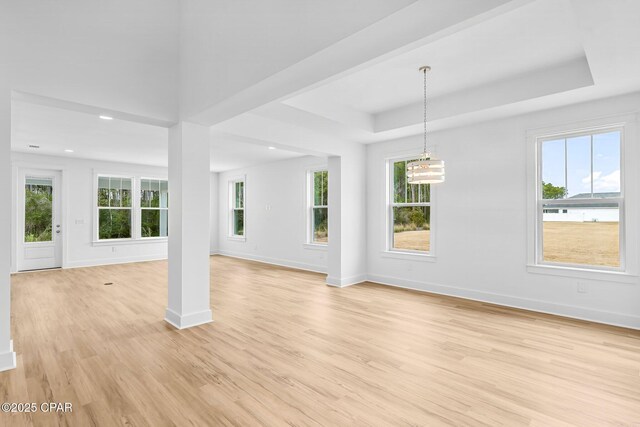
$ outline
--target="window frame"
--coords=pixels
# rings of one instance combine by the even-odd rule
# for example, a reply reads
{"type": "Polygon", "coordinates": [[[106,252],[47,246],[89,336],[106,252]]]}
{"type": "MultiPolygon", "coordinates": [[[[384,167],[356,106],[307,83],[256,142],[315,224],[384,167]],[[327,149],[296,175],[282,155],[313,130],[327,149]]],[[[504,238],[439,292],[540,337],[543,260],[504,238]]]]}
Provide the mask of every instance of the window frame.
{"type": "Polygon", "coordinates": [[[328,176],[329,171],[327,166],[320,166],[307,170],[307,205],[306,216],[307,220],[306,235],[306,245],[322,248],[328,247],[328,242],[329,238],[327,236],[327,242],[318,242],[314,241],[314,208],[327,208],[327,225],[329,221],[329,202],[328,189],[327,192],[327,196],[326,205],[315,205],[315,173],[320,172],[326,172],[328,176]]]}
{"type": "Polygon", "coordinates": [[[394,203],[394,165],[396,162],[416,160],[416,155],[403,155],[385,159],[385,177],[386,181],[385,192],[385,199],[386,205],[385,214],[386,220],[385,247],[383,252],[383,256],[391,258],[416,258],[431,261],[435,261],[436,257],[436,214],[434,206],[437,205],[436,200],[437,186],[430,185],[430,201],[421,203],[394,203]],[[393,247],[394,241],[394,224],[393,207],[429,206],[430,211],[429,232],[429,251],[425,251],[406,249],[398,249],[393,247]]]}
{"type": "Polygon", "coordinates": [[[228,181],[229,185],[228,212],[228,229],[227,238],[231,240],[242,241],[246,241],[247,231],[246,210],[247,206],[246,195],[247,191],[246,188],[246,176],[233,178],[228,181]],[[236,210],[242,210],[243,214],[243,235],[238,235],[234,233],[234,221],[235,217],[234,215],[236,210]],[[235,202],[236,200],[236,183],[243,182],[242,208],[236,208],[235,202]]]}
{"type": "MultiPolygon", "coordinates": [[[[169,182],[167,176],[139,175],[119,172],[99,171],[93,170],[93,192],[92,199],[93,203],[92,246],[107,246],[133,244],[156,243],[163,243],[168,241],[168,237],[151,237],[145,238],[141,237],[141,214],[140,197],[141,179],[149,179],[169,182]],[[132,179],[132,200],[130,208],[125,208],[131,210],[131,225],[132,229],[130,238],[108,239],[99,239],[99,214],[98,197],[99,177],[132,179]]],[[[108,207],[102,207],[103,210],[108,207]]]]}
{"type": "Polygon", "coordinates": [[[168,239],[169,231],[169,225],[167,221],[167,236],[158,236],[146,237],[142,236],[142,210],[163,210],[167,211],[167,219],[169,212],[170,207],[169,205],[169,200],[166,208],[158,207],[159,208],[151,207],[143,207],[140,200],[140,193],[142,190],[142,181],[146,180],[162,182],[167,182],[167,194],[169,191],[168,182],[168,178],[160,178],[151,176],[141,176],[137,178],[138,182],[138,190],[136,193],[136,197],[138,205],[137,209],[138,215],[138,222],[136,231],[137,233],[136,238],[142,240],[146,241],[153,240],[164,240],[168,239]]]}
{"type": "Polygon", "coordinates": [[[640,225],[633,221],[625,221],[622,239],[625,245],[625,271],[617,271],[587,268],[583,265],[572,267],[537,263],[537,244],[538,222],[536,201],[539,193],[538,183],[541,178],[537,165],[539,157],[537,139],[568,134],[574,134],[581,131],[591,132],[618,127],[624,127],[621,165],[626,186],[625,190],[624,211],[625,218],[636,218],[640,213],[640,185],[635,184],[640,178],[640,171],[635,168],[634,160],[640,153],[640,146],[635,143],[639,136],[640,113],[623,111],[617,113],[598,116],[586,119],[549,125],[539,124],[535,127],[524,128],[522,132],[526,146],[526,215],[527,225],[525,258],[526,272],[530,274],[543,275],[581,280],[600,281],[612,284],[638,284],[638,275],[640,264],[640,225]]]}
{"type": "MultiPolygon", "coordinates": [[[[535,233],[535,264],[541,266],[562,267],[582,269],[596,271],[625,272],[626,268],[625,197],[625,126],[619,125],[601,126],[596,128],[571,131],[565,131],[560,133],[547,135],[536,138],[536,201],[535,216],[536,220],[535,233]],[[542,147],[544,142],[560,139],[565,139],[565,154],[566,152],[566,139],[584,136],[590,136],[591,152],[591,176],[593,181],[593,135],[612,132],[620,131],[620,197],[614,198],[587,198],[571,199],[567,198],[561,199],[543,199],[542,178],[542,147]],[[543,253],[543,214],[544,206],[550,207],[559,206],[602,204],[604,202],[617,204],[619,212],[619,223],[618,227],[619,239],[619,266],[617,267],[545,261],[543,253]]],[[[590,192],[593,196],[593,184],[590,192]]],[[[565,170],[567,160],[565,157],[565,170]]],[[[569,172],[565,171],[565,176],[569,172]]]]}
{"type": "Polygon", "coordinates": [[[93,202],[94,220],[94,224],[93,228],[94,232],[94,243],[107,243],[130,242],[135,241],[136,229],[135,207],[137,190],[135,176],[126,174],[97,173],[94,176],[93,202]],[[101,207],[98,202],[99,178],[114,178],[129,179],[131,182],[131,206],[127,207],[101,207]],[[100,211],[107,209],[107,210],[116,209],[120,210],[125,209],[130,210],[131,222],[131,237],[126,238],[108,239],[100,239],[99,234],[99,225],[100,211]]]}

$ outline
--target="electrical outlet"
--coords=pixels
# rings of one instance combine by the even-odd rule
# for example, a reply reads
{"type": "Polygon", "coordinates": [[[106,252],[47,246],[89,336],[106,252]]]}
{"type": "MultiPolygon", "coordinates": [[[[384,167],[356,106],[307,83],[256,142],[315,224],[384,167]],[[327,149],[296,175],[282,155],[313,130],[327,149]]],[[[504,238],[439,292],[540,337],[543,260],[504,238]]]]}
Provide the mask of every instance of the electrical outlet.
{"type": "Polygon", "coordinates": [[[112,251],[114,254],[117,250],[117,249],[114,245],[114,247],[112,247],[112,251]]]}
{"type": "Polygon", "coordinates": [[[577,292],[580,293],[588,293],[587,284],[583,282],[577,282],[577,292]]]}

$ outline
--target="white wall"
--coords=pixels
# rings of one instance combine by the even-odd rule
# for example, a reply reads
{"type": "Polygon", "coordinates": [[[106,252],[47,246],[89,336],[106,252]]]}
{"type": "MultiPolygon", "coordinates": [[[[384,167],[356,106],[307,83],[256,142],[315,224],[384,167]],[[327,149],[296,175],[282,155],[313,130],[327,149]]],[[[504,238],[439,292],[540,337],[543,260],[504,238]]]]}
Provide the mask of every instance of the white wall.
{"type": "Polygon", "coordinates": [[[10,156],[11,124],[9,91],[3,87],[0,80],[0,199],[4,202],[0,207],[0,371],[13,368],[16,364],[16,359],[11,338],[11,313],[10,309],[11,297],[10,258],[10,246],[11,224],[10,220],[12,203],[7,203],[11,199],[10,156]]]}
{"type": "Polygon", "coordinates": [[[219,229],[218,225],[219,217],[219,213],[218,204],[220,203],[219,196],[219,173],[215,172],[212,172],[210,178],[210,189],[211,193],[210,202],[210,253],[213,254],[218,253],[219,243],[219,229]]]}
{"type": "MultiPolygon", "coordinates": [[[[11,156],[13,171],[12,177],[14,196],[11,200],[16,200],[15,196],[18,167],[52,169],[63,170],[62,186],[63,214],[63,268],[160,259],[167,258],[167,242],[147,242],[100,244],[93,244],[94,216],[94,173],[110,173],[167,177],[166,168],[119,163],[103,162],[92,160],[73,159],[66,157],[43,156],[13,152],[11,156]]],[[[12,214],[12,271],[16,271],[16,210],[15,205],[12,214]]]]}
{"type": "Polygon", "coordinates": [[[307,239],[306,210],[307,206],[306,183],[306,174],[310,168],[327,166],[327,159],[308,156],[242,169],[219,173],[218,178],[218,253],[293,267],[323,272],[327,271],[327,248],[310,247],[305,245],[307,239]],[[242,177],[246,178],[245,219],[245,241],[229,239],[229,181],[242,177]]]}
{"type": "MultiPolygon", "coordinates": [[[[372,281],[582,318],[640,328],[640,285],[637,277],[626,277],[628,283],[622,283],[600,276],[565,277],[555,274],[535,274],[527,268],[528,246],[533,239],[528,230],[527,130],[579,122],[589,119],[640,111],[640,93],[435,133],[429,137],[440,158],[445,159],[447,181],[434,188],[434,206],[435,260],[411,258],[393,258],[385,253],[385,158],[414,154],[420,151],[421,140],[419,136],[400,140],[369,145],[367,150],[368,276],[372,281]],[[587,293],[577,293],[578,280],[586,285],[587,293]]],[[[637,232],[640,185],[636,166],[640,158],[627,158],[626,183],[628,244],[632,258],[626,261],[631,265],[638,266],[637,232]]],[[[625,142],[628,155],[636,155],[639,143],[637,135],[630,135],[625,142]]]]}
{"type": "Polygon", "coordinates": [[[366,160],[365,149],[364,145],[352,146],[350,150],[345,150],[341,156],[332,156],[328,158],[329,184],[329,235],[334,237],[329,239],[328,273],[327,284],[339,287],[349,286],[366,280],[366,201],[365,197],[366,179],[366,160]]]}

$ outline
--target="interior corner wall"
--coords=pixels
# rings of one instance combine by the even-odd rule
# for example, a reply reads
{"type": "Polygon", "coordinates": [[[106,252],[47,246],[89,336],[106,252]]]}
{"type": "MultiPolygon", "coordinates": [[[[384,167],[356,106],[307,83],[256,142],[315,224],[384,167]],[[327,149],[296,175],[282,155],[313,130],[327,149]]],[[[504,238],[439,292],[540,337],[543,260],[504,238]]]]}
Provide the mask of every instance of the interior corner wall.
{"type": "MultiPolygon", "coordinates": [[[[63,230],[63,267],[68,268],[164,259],[167,257],[167,241],[151,241],[121,242],[95,245],[93,241],[94,211],[94,173],[108,173],[153,177],[167,177],[167,168],[121,163],[116,163],[57,156],[49,156],[15,152],[11,153],[13,190],[17,192],[17,171],[19,167],[62,170],[63,230]]],[[[12,222],[14,233],[12,237],[12,271],[16,271],[16,254],[17,238],[15,234],[17,217],[15,202],[15,192],[13,197],[12,222]]]]}
{"type": "Polygon", "coordinates": [[[211,193],[210,202],[210,254],[217,254],[219,250],[219,229],[218,225],[219,221],[219,211],[218,206],[219,202],[219,187],[218,183],[219,179],[219,173],[213,171],[210,176],[210,189],[211,193]]]}
{"type": "Polygon", "coordinates": [[[9,240],[11,229],[10,214],[11,208],[7,201],[11,200],[10,159],[11,135],[11,116],[9,91],[4,89],[0,84],[0,200],[4,201],[0,207],[0,371],[16,368],[16,357],[11,338],[11,289],[10,266],[11,254],[9,240]]]}
{"type": "Polygon", "coordinates": [[[366,280],[366,191],[361,191],[367,187],[366,178],[366,149],[364,145],[358,144],[343,152],[340,156],[332,156],[328,158],[329,182],[329,235],[335,237],[329,240],[329,251],[327,284],[338,287],[342,287],[360,283],[366,280]]]}
{"type": "Polygon", "coordinates": [[[226,255],[319,272],[327,272],[327,247],[312,247],[306,245],[307,235],[307,173],[309,169],[327,167],[327,158],[306,156],[225,172],[218,173],[218,253],[226,255]],[[240,178],[245,178],[245,232],[246,240],[242,241],[229,238],[230,205],[229,200],[229,181],[240,178]]]}
{"type": "MultiPolygon", "coordinates": [[[[386,284],[472,299],[629,327],[640,328],[640,283],[629,284],[598,280],[580,280],[588,285],[588,293],[577,293],[577,279],[552,275],[535,274],[527,271],[527,171],[526,130],[580,122],[586,120],[640,111],[640,93],[628,95],[433,133],[429,138],[439,156],[446,161],[446,182],[434,187],[435,243],[436,262],[406,258],[391,258],[386,253],[386,181],[385,167],[386,159],[416,153],[422,149],[420,136],[368,145],[367,150],[367,216],[368,238],[367,259],[369,280],[386,284]]],[[[627,197],[638,198],[638,180],[626,183],[627,197]]],[[[636,134],[635,140],[625,140],[626,146],[640,143],[636,134]]],[[[627,217],[627,223],[640,221],[639,217],[627,217]]],[[[638,164],[639,159],[631,160],[630,164],[638,164]]]]}

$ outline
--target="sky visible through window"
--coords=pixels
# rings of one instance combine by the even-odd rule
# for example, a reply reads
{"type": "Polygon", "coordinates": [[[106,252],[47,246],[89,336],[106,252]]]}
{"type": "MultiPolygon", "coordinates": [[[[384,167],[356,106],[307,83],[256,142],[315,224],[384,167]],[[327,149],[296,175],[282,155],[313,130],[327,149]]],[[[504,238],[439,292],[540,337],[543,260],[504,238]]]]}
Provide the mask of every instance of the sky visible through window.
{"type": "Polygon", "coordinates": [[[593,134],[593,154],[591,152],[591,135],[580,136],[547,141],[543,142],[542,153],[542,178],[543,182],[566,188],[568,193],[566,197],[572,197],[579,194],[590,193],[593,179],[593,193],[620,192],[620,131],[593,134]],[[591,160],[593,156],[593,178],[591,174],[591,160]],[[565,181],[565,154],[567,168],[565,181]]]}

